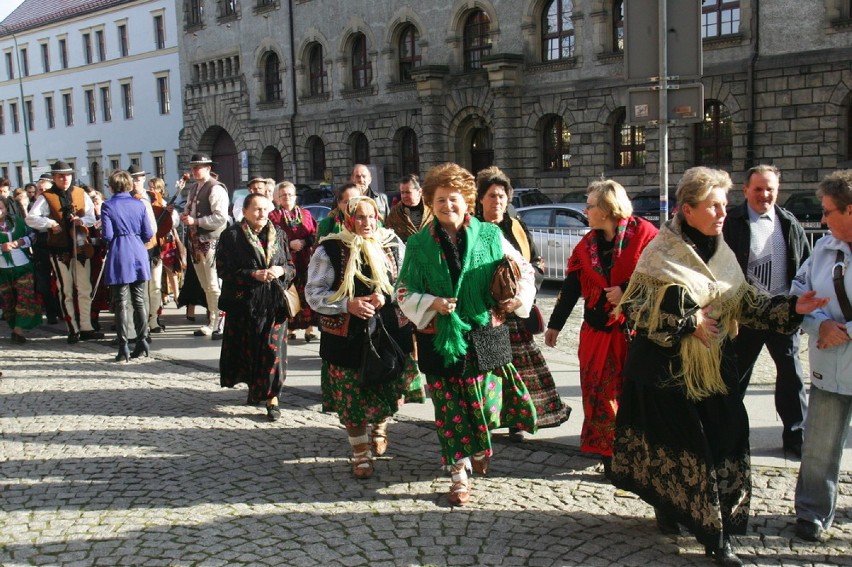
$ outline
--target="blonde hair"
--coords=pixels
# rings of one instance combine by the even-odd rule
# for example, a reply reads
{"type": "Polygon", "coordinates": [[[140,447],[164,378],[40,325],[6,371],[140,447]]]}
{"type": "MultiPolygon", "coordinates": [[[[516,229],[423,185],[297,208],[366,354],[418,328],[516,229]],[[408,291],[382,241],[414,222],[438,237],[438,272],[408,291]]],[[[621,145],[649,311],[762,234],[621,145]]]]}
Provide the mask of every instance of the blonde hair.
{"type": "Polygon", "coordinates": [[[475,210],[476,196],[477,195],[474,177],[469,171],[455,163],[444,163],[431,168],[424,179],[422,188],[423,192],[423,201],[428,207],[432,208],[435,193],[438,187],[461,193],[466,203],[470,214],[475,210]]]}
{"type": "Polygon", "coordinates": [[[586,191],[588,195],[597,197],[597,205],[601,211],[619,220],[629,218],[633,213],[633,207],[625,188],[619,183],[610,179],[602,179],[591,182],[586,191]]]}
{"type": "Polygon", "coordinates": [[[707,198],[712,189],[723,189],[726,193],[730,190],[732,183],[730,176],[726,171],[699,166],[691,168],[685,171],[678,185],[676,193],[676,199],[680,208],[679,215],[683,216],[683,205],[689,205],[693,207],[707,198]]]}

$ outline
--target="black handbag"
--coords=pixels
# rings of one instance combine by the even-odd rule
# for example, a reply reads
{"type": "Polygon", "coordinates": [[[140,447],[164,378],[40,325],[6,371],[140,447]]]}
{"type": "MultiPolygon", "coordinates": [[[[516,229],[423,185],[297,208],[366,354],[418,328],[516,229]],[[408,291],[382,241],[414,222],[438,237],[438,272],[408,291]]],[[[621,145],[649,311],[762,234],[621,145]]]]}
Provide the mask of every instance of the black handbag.
{"type": "Polygon", "coordinates": [[[406,355],[394,339],[389,334],[380,315],[376,315],[368,321],[364,336],[364,345],[361,364],[359,371],[359,376],[362,386],[378,386],[392,382],[400,378],[404,368],[406,355]]]}
{"type": "Polygon", "coordinates": [[[496,326],[490,325],[472,329],[469,333],[470,341],[477,359],[477,364],[480,372],[488,372],[510,363],[512,359],[510,336],[508,325],[501,324],[496,326]]]}

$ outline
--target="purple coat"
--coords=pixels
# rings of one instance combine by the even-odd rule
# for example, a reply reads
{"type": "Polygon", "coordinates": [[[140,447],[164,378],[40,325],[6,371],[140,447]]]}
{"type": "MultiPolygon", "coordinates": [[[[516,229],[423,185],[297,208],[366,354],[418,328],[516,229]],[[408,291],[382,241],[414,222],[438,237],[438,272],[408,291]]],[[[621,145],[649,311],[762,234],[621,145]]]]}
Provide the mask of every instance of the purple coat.
{"type": "Polygon", "coordinates": [[[150,280],[151,276],[149,256],[144,243],[148,241],[154,234],[148,218],[145,205],[128,192],[115,194],[103,204],[101,212],[102,236],[109,246],[104,270],[104,280],[107,285],[118,285],[150,280]]]}

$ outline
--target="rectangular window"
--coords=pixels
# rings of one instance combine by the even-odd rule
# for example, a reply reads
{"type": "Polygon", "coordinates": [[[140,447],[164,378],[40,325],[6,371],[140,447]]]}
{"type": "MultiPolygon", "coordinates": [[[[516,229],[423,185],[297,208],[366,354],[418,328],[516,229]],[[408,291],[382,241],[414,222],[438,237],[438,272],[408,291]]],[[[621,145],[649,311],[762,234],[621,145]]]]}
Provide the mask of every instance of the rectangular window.
{"type": "Polygon", "coordinates": [[[110,87],[106,86],[100,88],[103,121],[107,122],[111,121],[111,104],[110,87]]]}
{"type": "Polygon", "coordinates": [[[120,160],[118,157],[114,157],[110,156],[109,160],[110,166],[110,171],[112,172],[117,170],[120,169],[120,160]]]}
{"type": "Polygon", "coordinates": [[[51,129],[55,128],[55,119],[54,102],[52,96],[45,96],[45,113],[47,121],[47,127],[51,129]]]}
{"type": "Polygon", "coordinates": [[[160,77],[157,77],[157,87],[159,110],[161,115],[169,114],[170,108],[170,97],[169,92],[168,75],[160,77]]]}
{"type": "Polygon", "coordinates": [[[129,53],[127,27],[125,24],[122,24],[117,27],[118,33],[118,38],[120,54],[121,57],[127,57],[129,53]]]}
{"type": "Polygon", "coordinates": [[[60,63],[62,69],[68,69],[67,39],[59,39],[58,43],[59,47],[60,63]]]}
{"type": "Polygon", "coordinates": [[[25,124],[26,128],[30,131],[34,131],[34,117],[32,100],[24,100],[24,113],[25,124]]]}
{"type": "Polygon", "coordinates": [[[93,89],[87,89],[84,91],[85,95],[87,120],[90,125],[96,122],[96,114],[95,95],[93,89]]]}
{"type": "Polygon", "coordinates": [[[49,44],[43,42],[40,46],[41,50],[41,54],[43,69],[43,73],[48,73],[50,70],[49,44]]]}
{"type": "Polygon", "coordinates": [[[10,103],[9,108],[10,106],[10,115],[12,123],[12,131],[17,134],[20,130],[19,120],[17,107],[17,103],[10,103]]]}
{"type": "Polygon", "coordinates": [[[154,22],[155,40],[156,49],[164,49],[166,40],[165,36],[164,17],[163,15],[155,15],[153,22],[154,22]]]}
{"type": "Polygon", "coordinates": [[[95,33],[95,38],[97,47],[98,59],[100,61],[106,61],[106,50],[105,39],[103,30],[97,30],[95,33]]]}
{"type": "Polygon", "coordinates": [[[21,48],[19,53],[20,57],[20,64],[22,77],[29,77],[28,53],[26,48],[21,48]]]}
{"type": "Polygon", "coordinates": [[[0,106],[0,135],[4,135],[5,133],[5,124],[4,107],[1,103],[0,106]]]}
{"type": "Polygon", "coordinates": [[[93,60],[91,36],[91,34],[87,33],[82,33],[82,39],[84,54],[84,60],[86,64],[91,64],[93,60]]]}
{"type": "Polygon", "coordinates": [[[73,104],[72,97],[71,93],[63,93],[62,97],[63,101],[63,105],[64,117],[66,126],[73,126],[74,123],[73,118],[73,104]]]}
{"type": "Polygon", "coordinates": [[[202,24],[203,7],[201,1],[202,0],[188,0],[186,6],[186,27],[191,28],[199,26],[202,24]]]}
{"type": "Polygon", "coordinates": [[[6,52],[5,57],[7,72],[7,76],[10,80],[15,78],[13,56],[12,52],[6,52]]]}
{"type": "Polygon", "coordinates": [[[133,106],[132,87],[131,83],[123,83],[121,85],[122,97],[123,113],[125,119],[129,119],[133,118],[133,106]]]}
{"type": "Polygon", "coordinates": [[[154,167],[154,172],[156,177],[165,178],[165,163],[164,156],[160,155],[153,155],[154,167]]]}

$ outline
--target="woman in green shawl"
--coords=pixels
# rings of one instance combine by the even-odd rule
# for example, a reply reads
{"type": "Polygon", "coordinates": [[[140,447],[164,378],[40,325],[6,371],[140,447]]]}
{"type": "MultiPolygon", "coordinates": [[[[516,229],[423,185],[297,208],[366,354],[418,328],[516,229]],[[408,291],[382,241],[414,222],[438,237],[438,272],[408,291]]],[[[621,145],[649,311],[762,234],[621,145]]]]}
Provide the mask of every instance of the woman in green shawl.
{"type": "Polygon", "coordinates": [[[12,329],[11,339],[13,343],[22,344],[26,342],[24,330],[31,329],[41,324],[41,306],[34,289],[33,267],[28,250],[35,238],[21,217],[13,215],[14,208],[9,199],[0,198],[0,304],[3,308],[3,317],[12,329]]]}
{"type": "Polygon", "coordinates": [[[435,213],[435,221],[407,240],[407,251],[397,284],[397,297],[401,309],[416,327],[420,370],[426,375],[435,410],[435,420],[444,465],[450,467],[452,483],[448,499],[452,505],[466,504],[471,496],[468,469],[485,475],[492,452],[490,430],[508,426],[535,432],[536,410],[528,391],[511,362],[511,349],[507,327],[501,323],[502,314],[513,312],[527,318],[535,295],[533,269],[505,238],[498,227],[472,217],[476,195],[474,176],[457,164],[443,164],[430,169],[423,184],[423,200],[435,213]],[[491,297],[490,286],[495,270],[504,256],[510,256],[519,265],[522,276],[517,296],[498,303],[491,297]]]}

